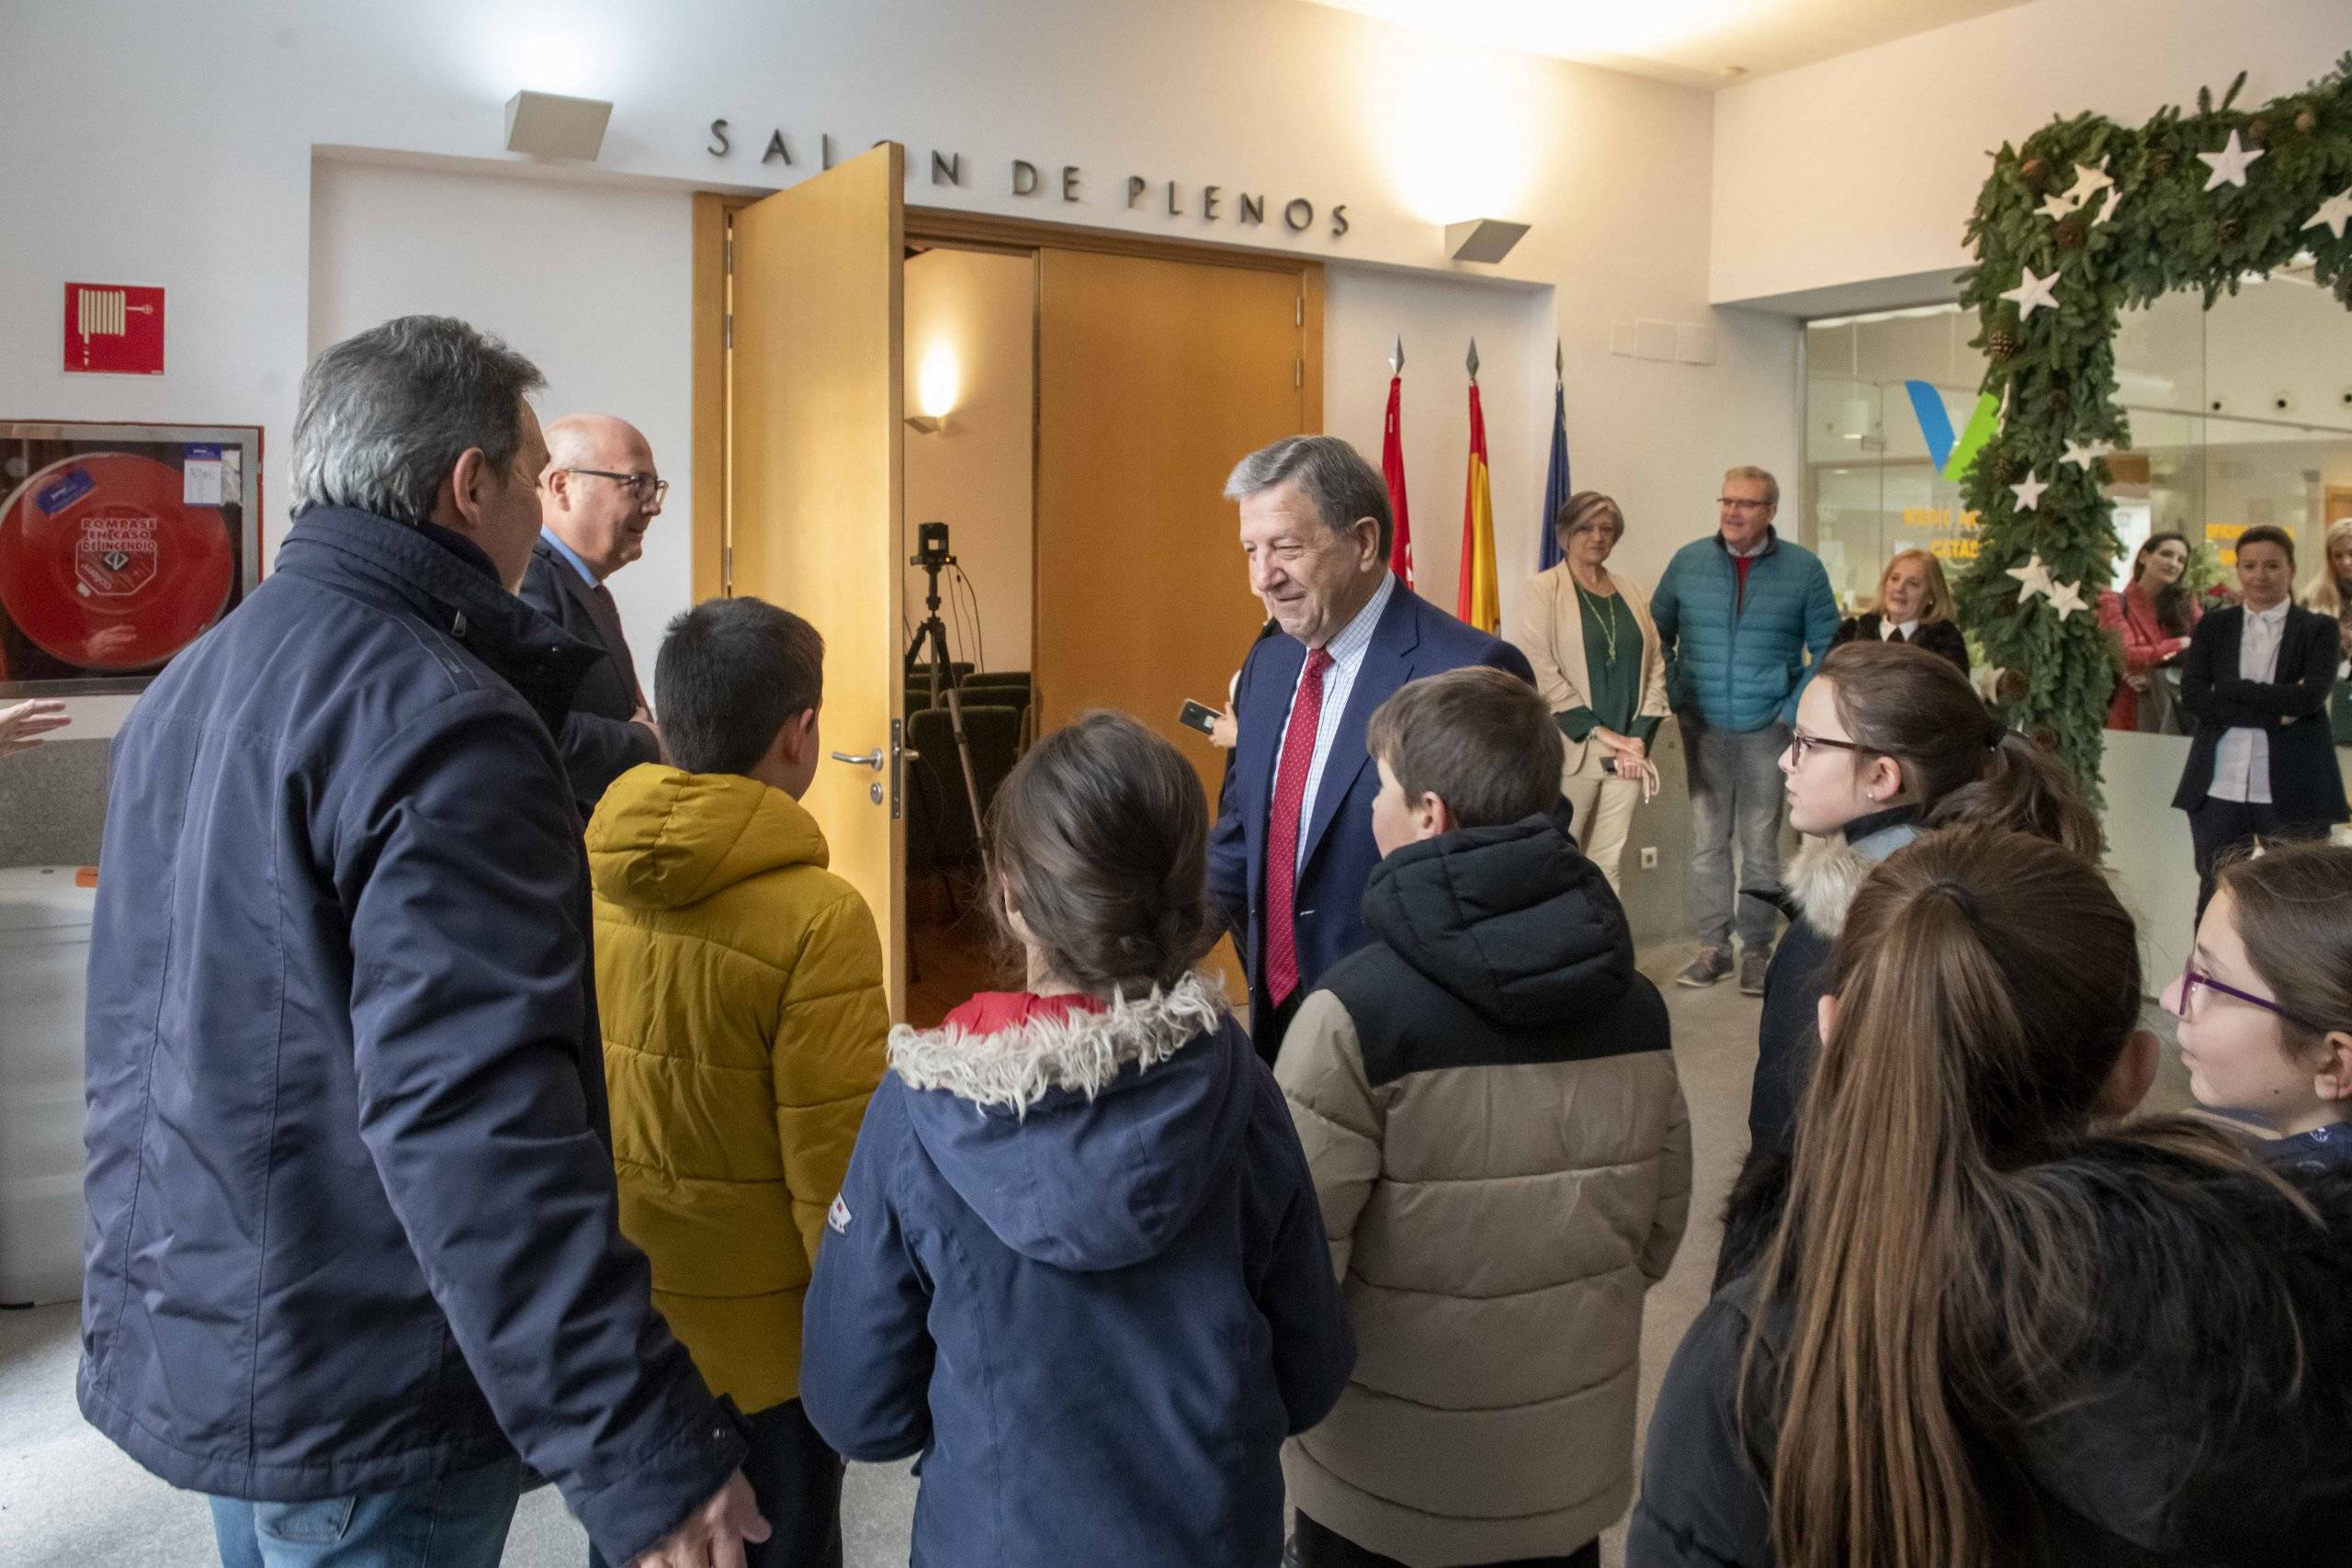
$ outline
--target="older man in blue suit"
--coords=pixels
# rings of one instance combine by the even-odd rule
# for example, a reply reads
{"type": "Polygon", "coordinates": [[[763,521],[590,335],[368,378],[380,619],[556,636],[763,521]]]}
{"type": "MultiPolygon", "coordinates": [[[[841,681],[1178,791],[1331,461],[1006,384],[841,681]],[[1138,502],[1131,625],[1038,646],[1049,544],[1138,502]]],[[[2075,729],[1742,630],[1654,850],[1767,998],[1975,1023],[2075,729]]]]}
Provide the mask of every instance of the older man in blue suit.
{"type": "Polygon", "coordinates": [[[1467,665],[1490,664],[1532,682],[1523,654],[1421,601],[1388,570],[1393,521],[1384,480],[1350,445],[1331,436],[1292,436],[1253,453],[1235,467],[1224,494],[1239,504],[1239,532],[1252,586],[1283,634],[1262,637],[1245,661],[1234,694],[1238,739],[1209,854],[1210,897],[1244,953],[1250,977],[1252,1039],[1271,1064],[1296,1006],[1325,969],[1367,940],[1360,904],[1378,855],[1370,813],[1380,782],[1364,743],[1370,713],[1409,680],[1467,665]]]}

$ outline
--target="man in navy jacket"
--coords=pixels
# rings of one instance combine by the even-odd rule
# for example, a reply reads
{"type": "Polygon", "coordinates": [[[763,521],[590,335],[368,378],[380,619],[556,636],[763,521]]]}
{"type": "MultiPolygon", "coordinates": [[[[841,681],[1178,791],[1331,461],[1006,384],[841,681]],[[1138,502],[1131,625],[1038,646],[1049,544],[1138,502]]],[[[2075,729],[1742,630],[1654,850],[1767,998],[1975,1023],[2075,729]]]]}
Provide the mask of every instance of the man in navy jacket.
{"type": "Polygon", "coordinates": [[[1363,741],[1370,713],[1409,680],[1464,665],[1488,664],[1533,682],[1523,654],[1421,601],[1388,571],[1393,519],[1384,480],[1350,445],[1333,436],[1294,436],[1253,453],[1235,467],[1224,494],[1239,504],[1240,536],[1253,589],[1283,635],[1261,637],[1243,664],[1234,696],[1238,737],[1209,852],[1210,897],[1242,950],[1249,977],[1251,1034],[1261,1055],[1272,1064],[1292,1014],[1325,969],[1368,940],[1361,908],[1365,885],[1380,855],[1371,829],[1371,805],[1381,784],[1363,741]]]}
{"type": "Polygon", "coordinates": [[[268,581],[151,685],[115,740],[86,1004],[85,1273],[79,1404],[92,1423],[165,1482],[209,1495],[225,1564],[401,1561],[429,1532],[436,1564],[494,1565],[527,1467],[555,1482],[608,1561],[684,1567],[766,1531],[737,1466],[744,1445],[651,1305],[646,1260],[620,1237],[593,985],[582,835],[552,735],[593,653],[513,597],[537,534],[543,441],[525,395],[541,380],[530,363],[456,320],[411,316],[329,347],[306,375],[292,448],[296,519],[268,581]]]}

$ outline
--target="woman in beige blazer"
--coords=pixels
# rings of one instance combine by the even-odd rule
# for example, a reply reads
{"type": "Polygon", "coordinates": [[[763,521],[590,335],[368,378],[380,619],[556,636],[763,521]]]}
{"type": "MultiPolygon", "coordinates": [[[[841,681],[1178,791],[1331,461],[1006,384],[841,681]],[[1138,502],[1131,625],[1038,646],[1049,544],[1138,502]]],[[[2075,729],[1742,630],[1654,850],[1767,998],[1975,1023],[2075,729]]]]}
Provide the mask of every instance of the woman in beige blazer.
{"type": "Polygon", "coordinates": [[[1649,747],[1668,711],[1664,663],[1645,587],[1605,565],[1624,527],[1621,511],[1611,497],[1590,491],[1570,496],[1554,521],[1566,559],[1533,578],[1511,637],[1531,661],[1540,692],[1555,714],[1566,743],[1562,791],[1572,806],[1577,840],[1615,889],[1634,807],[1658,788],[1649,747]]]}

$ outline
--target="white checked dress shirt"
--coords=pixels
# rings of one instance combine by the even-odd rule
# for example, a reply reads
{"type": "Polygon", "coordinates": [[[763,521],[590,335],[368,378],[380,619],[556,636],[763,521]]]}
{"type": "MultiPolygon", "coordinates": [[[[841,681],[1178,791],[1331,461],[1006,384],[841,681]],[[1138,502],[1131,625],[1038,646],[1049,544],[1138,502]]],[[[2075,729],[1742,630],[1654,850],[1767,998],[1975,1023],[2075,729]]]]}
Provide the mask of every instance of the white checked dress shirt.
{"type": "MultiPolygon", "coordinates": [[[[2271,802],[2268,735],[2265,729],[2234,726],[2224,731],[2216,747],[2213,777],[2208,793],[2214,797],[2244,803],[2267,804],[2271,802]]],[[[2246,611],[2244,616],[2238,673],[2245,681],[2275,682],[2288,607],[2285,601],[2262,612],[2246,611]]]]}

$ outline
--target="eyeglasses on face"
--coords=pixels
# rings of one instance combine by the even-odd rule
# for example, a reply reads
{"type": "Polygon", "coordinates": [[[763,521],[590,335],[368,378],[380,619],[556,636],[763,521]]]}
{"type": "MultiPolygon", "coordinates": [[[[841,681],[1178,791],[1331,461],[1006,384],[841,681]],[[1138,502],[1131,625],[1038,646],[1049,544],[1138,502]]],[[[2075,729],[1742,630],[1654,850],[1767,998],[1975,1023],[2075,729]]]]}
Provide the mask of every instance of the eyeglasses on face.
{"type": "Polygon", "coordinates": [[[1719,498],[1719,506],[1725,509],[1747,511],[1758,511],[1766,509],[1775,503],[1760,499],[1735,498],[1725,496],[1719,498]]]}
{"type": "Polygon", "coordinates": [[[2236,1001],[2249,1005],[2306,1028],[2318,1028],[2314,1024],[2272,1000],[2258,997],[2219,981],[2209,974],[2197,968],[2192,961],[2185,965],[2181,979],[2177,1016],[2186,1021],[2195,1019],[2203,992],[2210,990],[2236,1001]]]}
{"type": "Polygon", "coordinates": [[[1800,728],[1792,730],[1792,739],[1788,749],[1793,765],[1801,766],[1810,752],[1818,747],[1858,753],[1867,752],[1870,749],[1858,743],[1810,735],[1800,728]]]}
{"type": "Polygon", "coordinates": [[[639,473],[624,473],[579,468],[568,468],[560,470],[571,474],[603,478],[615,482],[630,491],[640,505],[660,505],[665,499],[671,483],[651,474],[639,473]]]}

